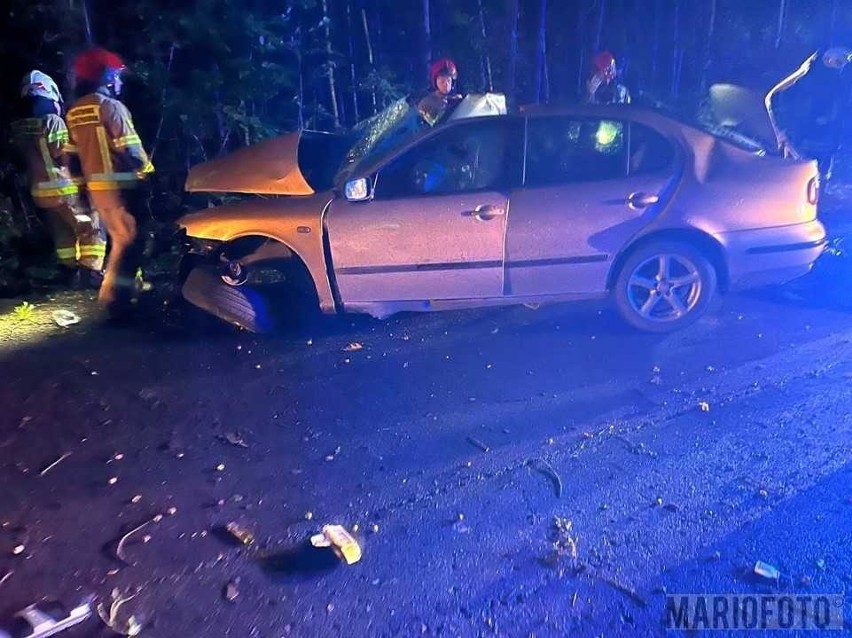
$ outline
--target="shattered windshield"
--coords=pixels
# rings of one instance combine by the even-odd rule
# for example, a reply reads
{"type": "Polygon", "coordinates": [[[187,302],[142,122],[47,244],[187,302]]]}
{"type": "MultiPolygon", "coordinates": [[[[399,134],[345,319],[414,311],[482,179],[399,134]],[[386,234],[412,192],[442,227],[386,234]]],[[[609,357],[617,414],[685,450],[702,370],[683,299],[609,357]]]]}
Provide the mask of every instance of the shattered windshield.
{"type": "MultiPolygon", "coordinates": [[[[351,131],[348,139],[355,139],[337,173],[337,180],[343,181],[356,172],[360,167],[366,166],[386,154],[406,144],[433,128],[423,120],[417,108],[412,107],[409,98],[401,98],[376,115],[356,125],[351,131]]],[[[469,94],[453,108],[446,120],[499,115],[505,115],[507,111],[505,96],[498,93],[486,93],[484,94],[469,94]]]]}
{"type": "Polygon", "coordinates": [[[392,104],[383,111],[353,127],[351,136],[356,140],[347,153],[337,175],[344,178],[355,172],[357,168],[406,143],[428,128],[420,117],[416,109],[412,108],[406,98],[401,98],[392,104]]]}

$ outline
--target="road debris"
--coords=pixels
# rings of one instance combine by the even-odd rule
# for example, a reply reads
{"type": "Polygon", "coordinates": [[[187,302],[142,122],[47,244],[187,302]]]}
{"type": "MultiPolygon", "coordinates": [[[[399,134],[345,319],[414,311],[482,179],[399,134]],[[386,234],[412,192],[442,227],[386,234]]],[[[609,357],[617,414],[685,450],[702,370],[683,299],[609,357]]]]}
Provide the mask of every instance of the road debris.
{"type": "Polygon", "coordinates": [[[112,598],[108,611],[103,603],[98,603],[97,608],[98,615],[104,623],[109,629],[117,634],[131,637],[140,635],[142,630],[142,626],[135,616],[131,615],[123,623],[119,619],[119,611],[122,606],[134,598],[137,594],[125,595],[123,596],[117,588],[112,590],[111,597],[112,598]]]}
{"type": "Polygon", "coordinates": [[[247,448],[249,447],[244,438],[239,433],[235,432],[229,432],[219,437],[222,441],[226,442],[236,447],[247,448]]]}
{"type": "MultiPolygon", "coordinates": [[[[69,611],[59,603],[51,601],[45,601],[31,605],[16,613],[14,617],[21,623],[27,623],[29,631],[25,633],[20,632],[26,627],[18,627],[14,635],[29,638],[47,638],[77,625],[91,617],[93,597],[87,597],[80,604],[69,611]]],[[[0,636],[11,636],[0,629],[0,636]]]]}
{"type": "Polygon", "coordinates": [[[364,346],[358,342],[352,342],[346,346],[343,350],[345,352],[356,352],[362,350],[364,346]]]}
{"type": "Polygon", "coordinates": [[[1,578],[0,576],[0,586],[2,586],[7,580],[11,578],[14,573],[12,570],[8,570],[1,578]]]}
{"type": "Polygon", "coordinates": [[[551,561],[562,570],[566,562],[569,569],[575,571],[579,568],[578,536],[573,529],[573,521],[565,517],[559,516],[554,516],[553,522],[552,543],[552,554],[551,561]]]}
{"type": "Polygon", "coordinates": [[[698,404],[700,411],[705,412],[709,412],[710,410],[710,405],[708,402],[704,401],[700,401],[698,404]]]}
{"type": "Polygon", "coordinates": [[[159,523],[163,518],[162,514],[159,514],[140,524],[126,533],[118,540],[115,551],[116,557],[123,563],[128,566],[133,565],[127,559],[124,554],[124,547],[130,537],[142,530],[152,523],[159,523]]]}
{"type": "Polygon", "coordinates": [[[334,451],[328,454],[324,457],[326,462],[327,461],[332,461],[340,454],[341,450],[341,446],[337,446],[334,450],[334,451]]]}
{"type": "Polygon", "coordinates": [[[216,466],[215,470],[218,472],[221,472],[225,470],[225,465],[224,463],[220,463],[216,466]]]}
{"type": "Polygon", "coordinates": [[[556,498],[561,498],[563,490],[563,483],[560,476],[552,466],[545,460],[532,461],[537,471],[551,479],[554,485],[556,498]]]}
{"type": "Polygon", "coordinates": [[[39,476],[43,476],[48,473],[48,472],[70,456],[72,455],[72,452],[66,452],[39,472],[39,476]]]}
{"type": "Polygon", "coordinates": [[[315,535],[310,538],[311,545],[316,548],[322,548],[331,547],[340,560],[345,560],[347,564],[351,565],[358,562],[362,556],[362,551],[356,539],[341,525],[325,525],[322,529],[321,533],[315,535]]]}
{"type": "Polygon", "coordinates": [[[254,541],[254,535],[249,530],[237,523],[232,521],[225,526],[225,530],[235,539],[245,546],[251,545],[254,541]]]}
{"type": "Polygon", "coordinates": [[[132,497],[130,502],[133,504],[138,504],[142,499],[142,495],[138,494],[132,497]]]}
{"type": "Polygon", "coordinates": [[[755,574],[764,578],[776,581],[780,579],[780,571],[772,565],[761,561],[757,561],[754,567],[754,572],[755,574]]]}
{"type": "Polygon", "coordinates": [[[108,483],[109,485],[113,485],[117,484],[118,480],[118,478],[116,477],[111,477],[110,479],[109,477],[108,483]]]}
{"type": "Polygon", "coordinates": [[[72,325],[78,324],[81,320],[80,316],[73,312],[63,309],[54,311],[51,315],[52,319],[59,327],[66,328],[72,325]]]}
{"type": "Polygon", "coordinates": [[[481,441],[473,437],[467,437],[467,442],[472,445],[478,448],[483,452],[486,453],[490,452],[490,447],[481,441]]]}
{"type": "Polygon", "coordinates": [[[13,555],[18,556],[24,553],[25,549],[25,545],[23,544],[18,544],[13,547],[12,552],[13,555]]]}
{"type": "Polygon", "coordinates": [[[239,595],[239,591],[238,587],[240,579],[238,577],[226,583],[223,593],[224,597],[227,601],[232,603],[236,601],[236,600],[239,595]]]}

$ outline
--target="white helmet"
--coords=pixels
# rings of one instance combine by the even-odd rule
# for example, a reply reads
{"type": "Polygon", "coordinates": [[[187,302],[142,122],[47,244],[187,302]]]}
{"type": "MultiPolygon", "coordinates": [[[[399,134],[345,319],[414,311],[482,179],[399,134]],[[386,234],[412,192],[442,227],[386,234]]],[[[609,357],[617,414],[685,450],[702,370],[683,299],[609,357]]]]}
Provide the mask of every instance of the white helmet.
{"type": "Polygon", "coordinates": [[[34,97],[43,97],[55,102],[62,103],[63,99],[58,87],[52,78],[46,74],[38,70],[33,70],[24,77],[21,84],[21,97],[33,96],[34,97]]]}

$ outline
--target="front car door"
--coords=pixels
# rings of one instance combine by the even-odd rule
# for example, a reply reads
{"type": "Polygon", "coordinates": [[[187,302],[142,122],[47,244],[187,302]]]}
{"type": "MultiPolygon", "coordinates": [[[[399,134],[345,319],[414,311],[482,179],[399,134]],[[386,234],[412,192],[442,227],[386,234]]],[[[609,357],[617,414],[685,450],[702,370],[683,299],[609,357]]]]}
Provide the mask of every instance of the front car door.
{"type": "Polygon", "coordinates": [[[613,260],[630,238],[654,216],[669,196],[676,179],[677,154],[674,145],[657,132],[634,121],[555,115],[528,118],[524,186],[512,193],[509,226],[507,232],[506,295],[518,296],[603,293],[613,260]]]}
{"type": "Polygon", "coordinates": [[[508,117],[489,117],[452,124],[397,156],[378,171],[372,201],[351,203],[340,197],[332,202],[326,221],[334,272],[341,301],[345,304],[423,300],[478,299],[501,297],[503,285],[504,250],[509,190],[520,183],[522,143],[522,120],[508,117]]]}

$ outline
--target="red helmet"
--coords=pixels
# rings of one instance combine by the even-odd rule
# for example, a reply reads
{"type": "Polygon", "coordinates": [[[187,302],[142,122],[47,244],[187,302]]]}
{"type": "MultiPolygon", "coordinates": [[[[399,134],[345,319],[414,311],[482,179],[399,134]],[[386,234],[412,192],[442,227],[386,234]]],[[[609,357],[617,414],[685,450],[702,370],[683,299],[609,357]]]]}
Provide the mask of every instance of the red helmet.
{"type": "Polygon", "coordinates": [[[615,61],[613,54],[608,51],[601,51],[595,55],[592,61],[592,65],[596,71],[603,72],[611,68],[615,61]]]}
{"type": "Polygon", "coordinates": [[[74,61],[74,70],[77,81],[81,80],[94,83],[110,82],[113,77],[126,69],[126,65],[118,55],[103,48],[96,47],[80,53],[74,61]]]}
{"type": "Polygon", "coordinates": [[[454,80],[456,80],[458,76],[457,66],[453,60],[449,58],[442,58],[432,63],[430,70],[430,81],[432,86],[434,87],[439,76],[446,75],[450,76],[454,80]]]}

